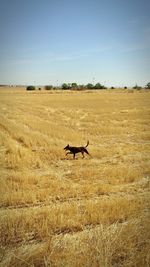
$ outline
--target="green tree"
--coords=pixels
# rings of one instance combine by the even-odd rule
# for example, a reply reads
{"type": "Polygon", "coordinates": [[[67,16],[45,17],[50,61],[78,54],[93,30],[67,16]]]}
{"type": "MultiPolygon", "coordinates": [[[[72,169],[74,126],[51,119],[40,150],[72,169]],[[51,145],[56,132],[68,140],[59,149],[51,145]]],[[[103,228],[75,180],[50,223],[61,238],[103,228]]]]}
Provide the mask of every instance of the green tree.
{"type": "Polygon", "coordinates": [[[71,84],[71,88],[73,89],[77,89],[78,87],[77,82],[76,84],[75,82],[71,84]]]}
{"type": "Polygon", "coordinates": [[[139,90],[143,87],[137,85],[137,84],[132,88],[135,89],[139,90]]]}
{"type": "Polygon", "coordinates": [[[27,85],[26,90],[30,91],[35,90],[35,86],[28,86],[27,85]]]}
{"type": "Polygon", "coordinates": [[[62,85],[62,89],[65,90],[70,89],[70,85],[66,83],[63,83],[62,85]]]}
{"type": "Polygon", "coordinates": [[[81,90],[85,89],[86,86],[82,84],[80,85],[78,85],[78,89],[81,90]]]}
{"type": "Polygon", "coordinates": [[[49,90],[53,89],[53,86],[51,85],[46,85],[45,88],[45,90],[49,90]]]}
{"type": "Polygon", "coordinates": [[[150,82],[148,82],[145,88],[148,89],[150,89],[150,82]]]}
{"type": "Polygon", "coordinates": [[[105,89],[107,88],[103,85],[99,83],[95,83],[97,84],[93,87],[96,89],[105,89]]]}
{"type": "Polygon", "coordinates": [[[94,89],[94,88],[93,84],[89,83],[86,85],[87,90],[88,89],[94,89]]]}

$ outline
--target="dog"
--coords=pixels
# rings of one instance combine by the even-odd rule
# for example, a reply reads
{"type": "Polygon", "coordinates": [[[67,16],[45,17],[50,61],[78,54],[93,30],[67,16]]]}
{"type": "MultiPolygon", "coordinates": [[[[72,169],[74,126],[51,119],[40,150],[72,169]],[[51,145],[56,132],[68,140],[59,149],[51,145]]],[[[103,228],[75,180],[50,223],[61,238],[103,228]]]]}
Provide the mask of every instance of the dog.
{"type": "Polygon", "coordinates": [[[65,153],[67,154],[65,155],[72,154],[73,154],[73,159],[75,159],[75,155],[78,153],[81,153],[84,159],[84,153],[88,154],[90,157],[90,155],[86,148],[89,144],[89,141],[87,141],[87,145],[84,147],[77,147],[69,146],[69,144],[63,149],[70,152],[65,153]]]}

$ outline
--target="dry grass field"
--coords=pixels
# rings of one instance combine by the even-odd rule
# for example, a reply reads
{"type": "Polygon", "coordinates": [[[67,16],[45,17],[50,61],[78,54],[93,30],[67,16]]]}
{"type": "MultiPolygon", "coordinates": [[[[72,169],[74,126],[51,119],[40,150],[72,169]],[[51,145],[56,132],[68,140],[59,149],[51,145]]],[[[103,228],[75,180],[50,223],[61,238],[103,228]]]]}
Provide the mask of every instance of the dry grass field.
{"type": "Polygon", "coordinates": [[[0,267],[7,267],[99,267],[150,267],[150,226],[149,222],[150,216],[150,196],[149,192],[150,160],[150,91],[117,90],[87,91],[74,92],[64,91],[37,91],[29,92],[24,89],[2,89],[0,91],[0,167],[1,171],[0,182],[0,267]],[[88,149],[92,157],[77,155],[74,161],[71,154],[66,157],[63,148],[68,144],[77,146],[86,145],[88,139],[90,143],[88,149]]]}

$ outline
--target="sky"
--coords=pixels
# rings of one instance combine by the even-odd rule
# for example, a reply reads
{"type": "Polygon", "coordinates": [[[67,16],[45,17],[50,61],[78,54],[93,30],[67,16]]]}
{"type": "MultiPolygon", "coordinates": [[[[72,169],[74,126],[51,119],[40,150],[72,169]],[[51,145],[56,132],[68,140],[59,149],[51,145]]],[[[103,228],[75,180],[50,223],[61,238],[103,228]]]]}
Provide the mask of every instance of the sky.
{"type": "Polygon", "coordinates": [[[0,84],[46,85],[60,85],[65,82],[70,83],[75,82],[79,84],[95,83],[99,82],[107,86],[133,86],[136,84],[143,86],[150,82],[150,0],[56,0],[0,0],[0,8],[1,12],[0,19],[0,84]]]}

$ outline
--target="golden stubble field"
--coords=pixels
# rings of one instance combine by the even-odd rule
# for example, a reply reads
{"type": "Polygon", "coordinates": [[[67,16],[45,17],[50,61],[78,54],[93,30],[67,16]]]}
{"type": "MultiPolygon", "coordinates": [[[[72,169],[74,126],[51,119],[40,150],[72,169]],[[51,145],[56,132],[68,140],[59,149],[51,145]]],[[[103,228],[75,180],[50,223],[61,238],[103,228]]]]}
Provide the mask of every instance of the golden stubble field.
{"type": "Polygon", "coordinates": [[[150,238],[149,214],[150,200],[149,190],[150,160],[150,92],[146,91],[118,90],[86,91],[80,92],[43,91],[28,92],[23,89],[2,89],[0,91],[0,231],[0,266],[5,267],[40,267],[44,266],[67,267],[148,267],[150,263],[150,238]],[[88,149],[92,157],[77,155],[77,159],[73,160],[71,154],[66,157],[63,148],[68,144],[77,146],[86,145],[88,139],[90,143],[88,149]]]}

